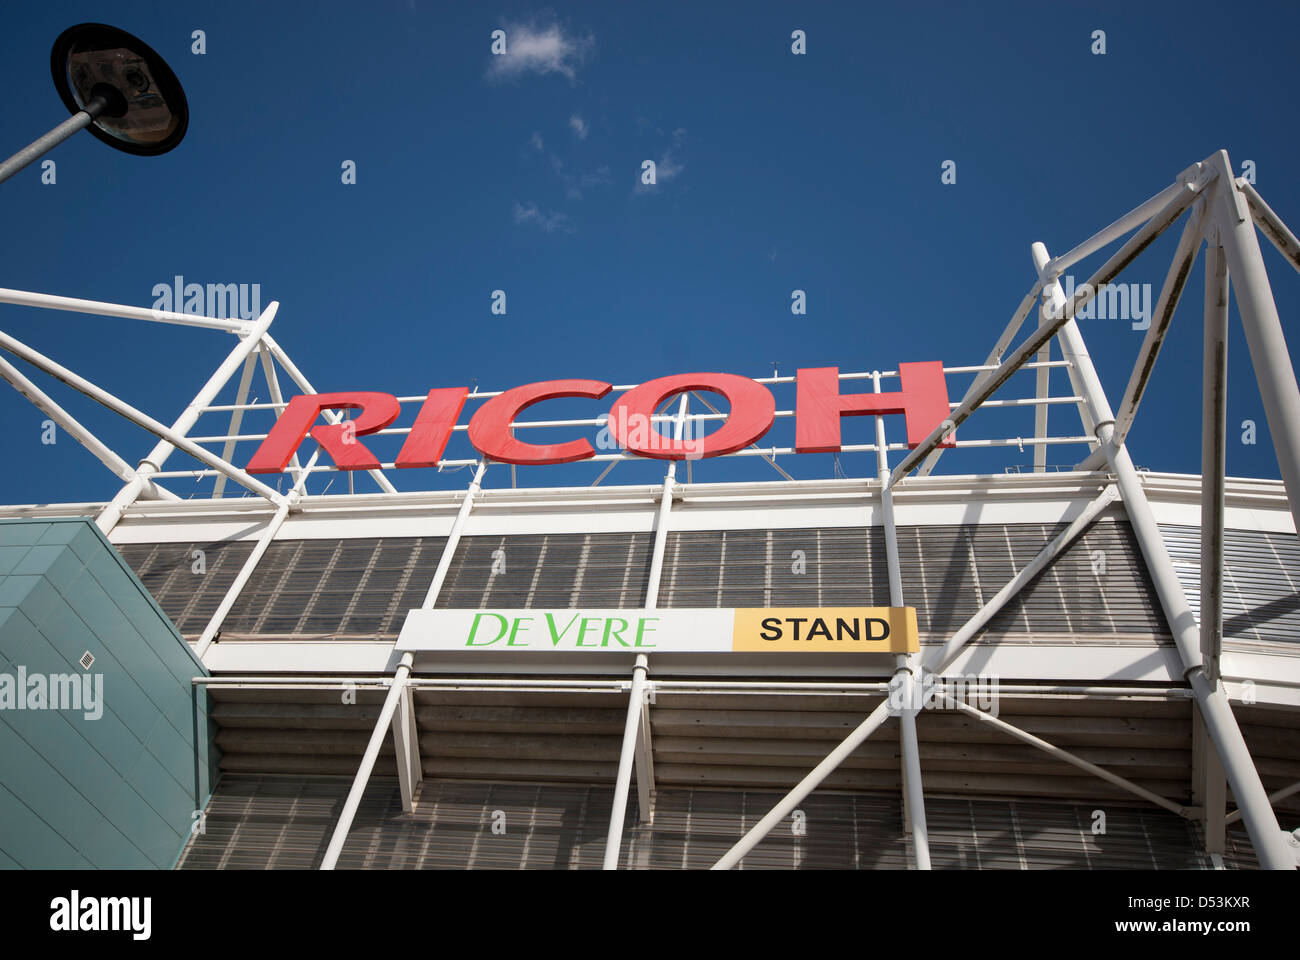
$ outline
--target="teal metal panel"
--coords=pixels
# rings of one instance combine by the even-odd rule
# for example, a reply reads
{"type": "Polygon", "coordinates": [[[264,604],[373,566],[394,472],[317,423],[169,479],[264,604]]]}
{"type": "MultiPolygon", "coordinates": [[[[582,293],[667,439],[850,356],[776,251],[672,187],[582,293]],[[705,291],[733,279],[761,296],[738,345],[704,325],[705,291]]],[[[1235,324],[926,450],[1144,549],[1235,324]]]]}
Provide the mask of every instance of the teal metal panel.
{"type": "Polygon", "coordinates": [[[12,690],[20,667],[30,676],[91,676],[103,693],[98,707],[25,709],[0,699],[0,868],[172,868],[189,836],[193,813],[207,803],[216,766],[206,690],[192,686],[192,677],[207,674],[161,609],[93,523],[81,520],[0,521],[0,669],[12,690]],[[87,650],[96,658],[87,672],[78,661],[87,650]]]}

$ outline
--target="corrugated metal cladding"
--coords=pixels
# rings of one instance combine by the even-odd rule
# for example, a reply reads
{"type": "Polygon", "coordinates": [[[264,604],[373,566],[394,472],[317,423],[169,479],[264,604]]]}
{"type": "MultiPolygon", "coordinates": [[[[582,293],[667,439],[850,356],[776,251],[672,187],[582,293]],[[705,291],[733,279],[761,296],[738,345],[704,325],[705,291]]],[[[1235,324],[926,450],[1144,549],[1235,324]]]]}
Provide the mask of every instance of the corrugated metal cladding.
{"type": "MultiPolygon", "coordinates": [[[[397,636],[406,611],[421,604],[445,542],[442,538],[369,538],[345,540],[294,540],[273,542],[222,627],[225,636],[397,636]]],[[[883,534],[879,527],[670,532],[666,550],[661,607],[885,605],[889,602],[883,534]]],[[[653,538],[645,533],[466,536],[458,547],[437,606],[460,608],[499,607],[642,606],[653,538]]],[[[1167,630],[1128,523],[1097,522],[990,623],[989,635],[1039,633],[1167,635],[1167,630]]],[[[1037,523],[899,527],[905,603],[916,606],[921,633],[947,635],[958,628],[1062,528],[1037,523]]],[[[200,634],[251,550],[251,542],[121,545],[121,552],[185,636],[200,634]]]]}
{"type": "MultiPolygon", "coordinates": [[[[615,779],[626,709],[625,694],[422,689],[414,694],[422,771],[427,782],[466,780],[525,783],[611,784],[615,779]]],[[[789,790],[863,720],[878,699],[828,694],[788,695],[678,693],[660,690],[650,711],[656,783],[662,789],[789,790]]],[[[219,688],[211,690],[222,774],[232,776],[285,774],[354,775],[379,714],[384,691],[363,689],[351,703],[334,690],[268,690],[219,688]]],[[[1190,801],[1192,719],[1189,701],[1152,698],[1022,697],[1003,695],[998,715],[1008,722],[1177,802],[1190,801]]],[[[1108,804],[1129,800],[1126,793],[963,713],[925,709],[917,721],[925,790],[941,795],[1108,804]]],[[[901,788],[898,722],[892,718],[826,778],[820,792],[895,794],[901,788]]],[[[1282,716],[1251,714],[1245,735],[1271,790],[1300,778],[1300,766],[1282,716]]],[[[380,748],[375,775],[392,777],[397,771],[390,737],[380,748]]]]}
{"type": "MultiPolygon", "coordinates": [[[[1300,643],[1300,542],[1294,534],[1233,530],[1229,529],[1224,532],[1223,623],[1225,640],[1300,643]]],[[[1199,615],[1200,583],[1200,527],[1163,524],[1160,529],[1191,607],[1199,615]]]]}
{"type": "MultiPolygon", "coordinates": [[[[363,799],[338,864],[340,868],[477,869],[597,869],[601,864],[613,793],[607,786],[427,782],[413,812],[404,816],[395,783],[373,780],[363,799]]],[[[1001,800],[970,800],[926,797],[931,859],[937,869],[1032,869],[1061,868],[1178,869],[1210,867],[1193,824],[1157,808],[1107,804],[1105,834],[1093,834],[1093,805],[1001,800]]],[[[309,869],[318,866],[350,784],[347,778],[227,776],[221,781],[208,808],[204,833],[193,838],[179,866],[188,869],[241,868],[309,869]]],[[[800,807],[799,835],[793,817],[762,841],[740,866],[746,869],[905,869],[910,859],[899,797],[812,794],[800,807]]],[[[777,792],[669,789],[658,792],[654,825],[639,827],[633,799],[625,835],[624,867],[655,869],[707,869],[782,797],[777,792]]],[[[1248,855],[1224,858],[1227,865],[1254,865],[1248,855]]]]}

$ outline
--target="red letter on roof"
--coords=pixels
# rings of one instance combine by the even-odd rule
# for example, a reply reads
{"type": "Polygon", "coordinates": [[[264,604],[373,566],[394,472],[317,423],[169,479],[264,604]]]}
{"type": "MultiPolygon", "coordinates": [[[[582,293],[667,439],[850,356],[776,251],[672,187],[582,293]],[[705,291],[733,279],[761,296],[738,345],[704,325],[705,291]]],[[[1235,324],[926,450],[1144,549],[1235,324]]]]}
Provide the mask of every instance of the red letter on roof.
{"type": "Polygon", "coordinates": [[[395,462],[396,468],[436,467],[444,452],[453,428],[463,407],[468,391],[466,387],[431,389],[395,462]]]}
{"type": "Polygon", "coordinates": [[[293,397],[246,467],[248,473],[275,473],[283,471],[310,429],[312,436],[342,470],[377,469],[381,463],[355,438],[382,430],[394,421],[399,413],[399,404],[395,396],[386,393],[349,391],[324,394],[300,395],[293,397]],[[362,413],[353,421],[337,424],[323,424],[311,429],[319,414],[325,409],[358,409],[362,413]]]}
{"type": "Polygon", "coordinates": [[[665,377],[646,382],[624,394],[611,408],[608,425],[611,435],[621,447],[640,456],[668,460],[681,460],[725,455],[748,446],[762,437],[773,424],[776,403],[770,391],[749,378],[726,373],[695,373],[665,377]],[[691,390],[704,390],[722,395],[729,402],[731,409],[725,424],[706,438],[679,441],[658,431],[651,423],[652,414],[669,396],[691,390]]]}
{"type": "Polygon", "coordinates": [[[518,440],[512,434],[510,425],[523,410],[546,399],[565,397],[601,398],[613,388],[610,384],[601,381],[573,379],[539,382],[513,388],[487,401],[475,414],[469,423],[469,440],[484,456],[499,462],[523,465],[539,465],[565,463],[583,460],[594,455],[595,450],[587,440],[581,439],[559,444],[537,445],[518,440]]]}
{"type": "MultiPolygon", "coordinates": [[[[909,447],[916,447],[949,416],[950,411],[942,361],[900,363],[899,370],[902,389],[897,392],[840,395],[838,367],[801,369],[797,371],[796,428],[796,452],[838,452],[841,448],[840,416],[901,413],[905,415],[909,447]]],[[[939,446],[954,447],[951,433],[939,446]]]]}

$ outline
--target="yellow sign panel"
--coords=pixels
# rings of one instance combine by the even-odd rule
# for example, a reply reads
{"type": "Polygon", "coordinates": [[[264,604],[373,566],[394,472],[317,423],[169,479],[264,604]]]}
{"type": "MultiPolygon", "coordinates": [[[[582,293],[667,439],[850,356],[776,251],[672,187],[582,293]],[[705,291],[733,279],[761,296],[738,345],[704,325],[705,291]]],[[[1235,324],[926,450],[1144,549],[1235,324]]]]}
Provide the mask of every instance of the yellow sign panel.
{"type": "Polygon", "coordinates": [[[736,608],[734,614],[732,650],[738,652],[830,652],[837,653],[916,652],[920,648],[914,607],[849,607],[845,608],[736,608]]]}

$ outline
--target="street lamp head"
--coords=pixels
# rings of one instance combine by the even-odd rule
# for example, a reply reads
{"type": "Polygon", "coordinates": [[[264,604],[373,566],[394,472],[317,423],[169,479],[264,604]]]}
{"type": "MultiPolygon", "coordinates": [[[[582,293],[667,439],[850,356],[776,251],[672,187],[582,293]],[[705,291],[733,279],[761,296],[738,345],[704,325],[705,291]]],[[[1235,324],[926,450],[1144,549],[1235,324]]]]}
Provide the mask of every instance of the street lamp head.
{"type": "Polygon", "coordinates": [[[84,23],[66,29],[56,40],[51,53],[51,70],[58,93],[70,112],[87,111],[93,119],[88,129],[97,138],[115,148],[135,155],[157,155],[169,151],[181,141],[188,127],[188,105],[180,83],[161,56],[141,40],[117,28],[97,23],[84,23]]]}

